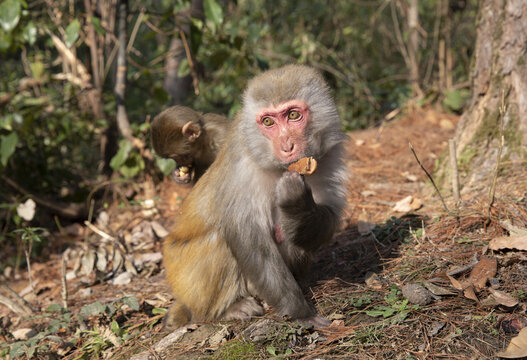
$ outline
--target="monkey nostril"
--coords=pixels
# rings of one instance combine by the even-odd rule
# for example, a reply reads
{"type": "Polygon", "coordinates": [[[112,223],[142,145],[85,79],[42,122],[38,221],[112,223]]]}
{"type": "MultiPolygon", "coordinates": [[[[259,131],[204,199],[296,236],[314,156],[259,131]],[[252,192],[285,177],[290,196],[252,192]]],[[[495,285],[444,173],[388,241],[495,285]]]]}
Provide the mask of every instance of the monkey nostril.
{"type": "Polygon", "coordinates": [[[295,145],[294,143],[290,144],[283,144],[282,147],[282,151],[285,153],[290,153],[294,151],[295,145]]]}

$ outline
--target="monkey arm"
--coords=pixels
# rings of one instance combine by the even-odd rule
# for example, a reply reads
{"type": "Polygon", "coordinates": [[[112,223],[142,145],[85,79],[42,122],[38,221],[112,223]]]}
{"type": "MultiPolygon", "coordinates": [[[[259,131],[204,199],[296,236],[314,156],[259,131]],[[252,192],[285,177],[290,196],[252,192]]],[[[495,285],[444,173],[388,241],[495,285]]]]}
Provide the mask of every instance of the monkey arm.
{"type": "Polygon", "coordinates": [[[280,180],[277,186],[277,192],[280,230],[283,237],[284,241],[299,247],[308,252],[313,252],[321,245],[330,241],[338,224],[338,217],[335,211],[329,206],[321,204],[316,204],[313,198],[311,189],[304,182],[300,175],[296,173],[286,173],[280,180]]]}

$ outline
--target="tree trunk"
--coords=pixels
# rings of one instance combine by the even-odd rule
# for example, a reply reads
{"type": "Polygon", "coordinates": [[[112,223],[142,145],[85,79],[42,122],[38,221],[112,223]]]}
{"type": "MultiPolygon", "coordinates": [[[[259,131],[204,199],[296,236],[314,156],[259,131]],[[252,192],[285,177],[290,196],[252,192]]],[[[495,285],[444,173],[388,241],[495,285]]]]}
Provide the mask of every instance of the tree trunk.
{"type": "MultiPolygon", "coordinates": [[[[527,138],[527,2],[523,0],[483,0],[480,4],[478,19],[476,47],[471,70],[472,86],[472,96],[457,126],[455,137],[462,185],[464,192],[480,189],[488,188],[495,171],[500,147],[500,140],[503,135],[504,141],[501,153],[500,171],[517,169],[520,163],[525,166],[527,138]]],[[[443,171],[449,172],[447,160],[443,164],[443,171]]]]}
{"type": "Polygon", "coordinates": [[[189,40],[191,16],[199,19],[203,19],[203,0],[193,0],[189,9],[180,13],[176,14],[176,32],[171,40],[165,63],[166,73],[164,81],[164,88],[171,97],[171,104],[182,104],[189,94],[192,84],[192,76],[188,75],[180,77],[178,73],[180,64],[187,56],[185,49],[184,39],[182,39],[181,31],[189,40]]]}

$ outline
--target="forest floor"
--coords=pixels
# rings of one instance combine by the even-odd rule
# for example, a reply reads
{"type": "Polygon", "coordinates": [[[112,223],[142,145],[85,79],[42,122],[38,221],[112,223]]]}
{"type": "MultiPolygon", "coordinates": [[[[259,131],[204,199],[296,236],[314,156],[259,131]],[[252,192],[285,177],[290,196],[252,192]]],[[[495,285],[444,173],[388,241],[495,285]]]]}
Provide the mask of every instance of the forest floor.
{"type": "Polygon", "coordinates": [[[270,314],[246,323],[232,321],[212,324],[195,324],[168,334],[162,332],[162,316],[172,299],[161,262],[160,244],[177,213],[181,200],[190,191],[166,179],[156,185],[151,181],[142,186],[123,187],[106,209],[84,224],[73,224],[50,236],[42,255],[31,262],[31,287],[25,268],[8,277],[8,284],[38,310],[27,316],[16,315],[4,306],[0,305],[0,356],[42,359],[249,359],[262,358],[343,359],[495,359],[514,337],[519,355],[527,355],[527,330],[519,332],[527,326],[527,168],[510,165],[498,175],[494,202],[488,206],[492,179],[478,191],[464,189],[461,203],[456,208],[449,186],[439,186],[449,210],[445,209],[433,187],[408,147],[410,142],[424,167],[432,174],[453,135],[457,117],[430,109],[416,109],[383,126],[349,133],[349,199],[342,228],[330,245],[318,252],[305,287],[306,297],[311,298],[318,312],[333,322],[327,329],[304,328],[292,322],[277,321],[270,314]]]}

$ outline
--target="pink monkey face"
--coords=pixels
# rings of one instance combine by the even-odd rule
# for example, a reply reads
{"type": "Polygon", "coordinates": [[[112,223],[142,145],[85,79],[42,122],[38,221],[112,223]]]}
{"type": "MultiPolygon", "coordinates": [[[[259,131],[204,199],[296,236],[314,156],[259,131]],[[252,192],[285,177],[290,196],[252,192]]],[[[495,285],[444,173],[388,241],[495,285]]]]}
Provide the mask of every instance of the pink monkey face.
{"type": "Polygon", "coordinates": [[[305,152],[307,147],[307,142],[305,134],[306,126],[310,119],[310,115],[308,106],[303,100],[292,100],[275,106],[271,106],[263,109],[258,113],[256,121],[259,128],[263,135],[271,140],[274,154],[277,159],[284,163],[291,163],[305,156],[305,152]]]}

